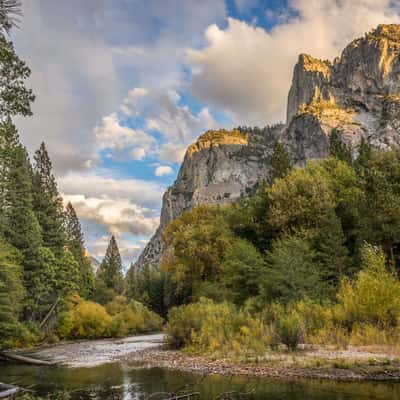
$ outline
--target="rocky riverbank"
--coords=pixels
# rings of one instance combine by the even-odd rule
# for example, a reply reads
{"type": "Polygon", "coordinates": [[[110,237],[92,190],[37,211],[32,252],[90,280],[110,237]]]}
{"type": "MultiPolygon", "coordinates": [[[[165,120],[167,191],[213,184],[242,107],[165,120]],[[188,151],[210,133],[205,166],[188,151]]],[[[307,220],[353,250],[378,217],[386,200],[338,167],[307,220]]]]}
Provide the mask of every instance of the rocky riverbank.
{"type": "Polygon", "coordinates": [[[288,352],[283,350],[265,353],[256,357],[242,356],[229,358],[213,356],[197,356],[189,355],[181,351],[169,349],[164,345],[164,334],[135,336],[119,339],[110,339],[64,343],[35,349],[28,352],[23,350],[22,354],[74,368],[83,367],[89,367],[109,363],[119,363],[128,364],[136,368],[151,368],[155,367],[207,375],[242,375],[247,376],[290,379],[295,378],[307,378],[340,380],[344,381],[353,380],[400,380],[400,351],[387,346],[373,347],[352,347],[342,350],[327,347],[307,346],[296,352],[288,352]]]}
{"type": "Polygon", "coordinates": [[[382,349],[352,348],[341,350],[316,348],[299,351],[294,353],[282,352],[268,353],[262,357],[228,359],[199,356],[191,356],[179,351],[164,349],[150,349],[131,353],[122,359],[127,362],[136,362],[140,366],[164,368],[202,374],[239,375],[274,378],[307,378],[340,380],[344,381],[351,380],[400,380],[400,358],[389,348],[382,349]]]}
{"type": "Polygon", "coordinates": [[[85,340],[73,342],[63,342],[53,345],[40,347],[27,351],[20,351],[19,353],[38,359],[54,362],[59,365],[63,365],[71,367],[91,367],[103,364],[121,361],[123,358],[136,352],[143,352],[163,346],[164,340],[164,335],[160,333],[158,334],[139,335],[116,339],[85,340]]]}

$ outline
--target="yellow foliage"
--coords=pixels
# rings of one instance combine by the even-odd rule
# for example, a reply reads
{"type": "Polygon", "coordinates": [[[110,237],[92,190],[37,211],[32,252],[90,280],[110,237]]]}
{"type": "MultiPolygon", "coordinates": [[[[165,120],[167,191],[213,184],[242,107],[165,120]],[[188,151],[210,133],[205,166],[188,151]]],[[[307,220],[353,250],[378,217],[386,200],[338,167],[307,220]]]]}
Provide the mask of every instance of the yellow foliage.
{"type": "Polygon", "coordinates": [[[201,298],[199,302],[172,309],[169,315],[169,322],[167,326],[167,333],[169,342],[174,345],[180,347],[184,347],[189,353],[202,353],[237,354],[260,352],[265,351],[267,344],[268,335],[264,325],[259,318],[255,318],[244,312],[236,309],[233,305],[226,302],[218,304],[209,299],[201,298]]]}
{"type": "Polygon", "coordinates": [[[126,298],[122,296],[118,296],[105,307],[93,302],[84,300],[77,296],[72,296],[66,300],[66,309],[60,316],[57,327],[57,333],[60,338],[82,339],[85,338],[90,339],[106,337],[120,337],[132,334],[160,330],[162,326],[162,319],[139,302],[128,302],[126,298]]]}

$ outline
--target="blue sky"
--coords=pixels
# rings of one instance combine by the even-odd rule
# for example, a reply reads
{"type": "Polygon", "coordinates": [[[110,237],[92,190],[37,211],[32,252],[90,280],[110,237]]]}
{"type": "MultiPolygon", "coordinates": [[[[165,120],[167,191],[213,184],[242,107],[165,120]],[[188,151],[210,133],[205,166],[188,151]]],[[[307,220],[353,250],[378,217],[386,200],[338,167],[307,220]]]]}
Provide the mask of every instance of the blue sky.
{"type": "Polygon", "coordinates": [[[299,53],[305,52],[321,58],[333,59],[349,41],[380,23],[399,22],[399,4],[390,0],[145,0],[23,0],[24,17],[19,31],[12,33],[16,49],[33,70],[29,83],[38,98],[33,106],[34,117],[17,120],[22,139],[32,153],[44,139],[52,157],[61,192],[66,199],[72,201],[83,224],[88,250],[101,260],[110,235],[116,234],[126,266],[135,259],[158,225],[162,193],[175,179],[186,147],[207,129],[240,125],[262,125],[285,120],[286,99],[293,68],[299,53]]]}

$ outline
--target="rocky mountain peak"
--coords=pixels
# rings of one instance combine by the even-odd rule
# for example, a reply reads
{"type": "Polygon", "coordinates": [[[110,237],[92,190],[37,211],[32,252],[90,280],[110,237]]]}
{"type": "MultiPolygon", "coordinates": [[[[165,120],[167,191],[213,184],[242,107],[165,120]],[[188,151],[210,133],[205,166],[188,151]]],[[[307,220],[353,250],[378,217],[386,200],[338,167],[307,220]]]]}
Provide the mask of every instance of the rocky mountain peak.
{"type": "Polygon", "coordinates": [[[136,263],[137,268],[149,264],[158,264],[162,254],[162,234],[166,225],[185,211],[202,204],[221,204],[234,201],[250,192],[255,185],[269,179],[271,160],[274,146],[277,140],[283,143],[295,165],[303,165],[307,160],[326,157],[328,153],[330,135],[334,129],[341,139],[356,155],[362,138],[377,148],[386,149],[400,145],[400,25],[379,25],[376,29],[350,43],[333,63],[320,60],[306,54],[301,54],[294,68],[292,83],[288,96],[286,124],[262,129],[256,128],[246,128],[208,131],[189,147],[175,182],[164,195],[159,228],[136,263]]]}

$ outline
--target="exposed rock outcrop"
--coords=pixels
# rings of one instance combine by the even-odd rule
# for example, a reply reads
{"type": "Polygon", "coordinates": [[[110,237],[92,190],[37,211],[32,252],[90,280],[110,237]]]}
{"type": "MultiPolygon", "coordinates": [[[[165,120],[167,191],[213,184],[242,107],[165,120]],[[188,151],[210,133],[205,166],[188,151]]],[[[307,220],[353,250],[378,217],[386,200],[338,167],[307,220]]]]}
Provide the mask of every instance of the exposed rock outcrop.
{"type": "Polygon", "coordinates": [[[188,148],[175,183],[166,191],[163,197],[159,228],[149,242],[136,263],[137,267],[147,264],[158,264],[162,251],[162,233],[166,225],[186,210],[189,210],[201,204],[222,204],[234,201],[246,193],[259,182],[268,178],[273,146],[283,129],[283,125],[276,126],[263,129],[237,129],[230,131],[223,130],[215,131],[209,131],[199,137],[197,141],[188,148]]]}
{"type": "Polygon", "coordinates": [[[302,165],[309,159],[322,158],[328,155],[329,137],[333,129],[337,131],[342,141],[351,148],[355,157],[362,138],[368,140],[375,148],[386,149],[400,144],[400,25],[381,25],[373,31],[349,44],[334,62],[322,61],[305,54],[299,56],[288,97],[286,124],[264,129],[244,129],[229,131],[210,131],[199,137],[198,141],[189,147],[175,183],[164,194],[159,228],[135,264],[138,268],[149,263],[158,264],[162,253],[162,233],[168,222],[180,215],[183,211],[191,209],[200,204],[219,204],[234,201],[249,191],[255,184],[268,179],[273,146],[278,139],[284,144],[294,164],[302,165]]]}

